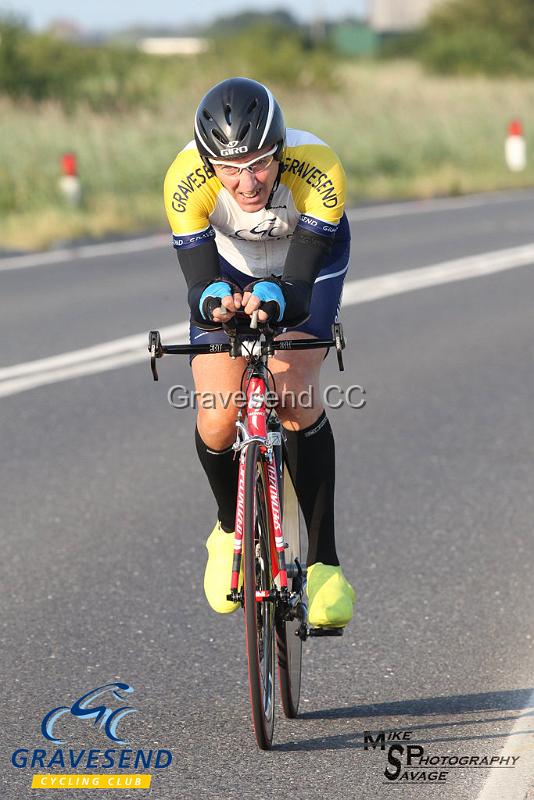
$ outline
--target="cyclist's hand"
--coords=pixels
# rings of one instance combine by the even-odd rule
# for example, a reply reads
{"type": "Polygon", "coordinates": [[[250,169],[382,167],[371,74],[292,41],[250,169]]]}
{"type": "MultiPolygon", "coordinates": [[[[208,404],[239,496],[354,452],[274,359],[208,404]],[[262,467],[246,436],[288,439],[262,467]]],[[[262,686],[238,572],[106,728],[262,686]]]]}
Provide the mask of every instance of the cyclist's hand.
{"type": "Polygon", "coordinates": [[[232,287],[226,281],[214,281],[206,287],[201,296],[199,303],[199,309],[203,319],[221,323],[229,321],[241,307],[242,303],[242,294],[238,291],[232,291],[232,287]]]}
{"type": "Polygon", "coordinates": [[[242,302],[244,311],[250,316],[259,309],[258,314],[258,320],[263,323],[270,319],[276,322],[281,321],[285,310],[285,299],[280,285],[276,282],[268,280],[260,280],[246,287],[243,295],[242,302]]]}
{"type": "Polygon", "coordinates": [[[241,293],[236,292],[232,295],[225,295],[222,299],[221,297],[220,305],[213,310],[211,314],[212,321],[226,323],[234,316],[237,311],[241,309],[242,299],[241,293]]]}

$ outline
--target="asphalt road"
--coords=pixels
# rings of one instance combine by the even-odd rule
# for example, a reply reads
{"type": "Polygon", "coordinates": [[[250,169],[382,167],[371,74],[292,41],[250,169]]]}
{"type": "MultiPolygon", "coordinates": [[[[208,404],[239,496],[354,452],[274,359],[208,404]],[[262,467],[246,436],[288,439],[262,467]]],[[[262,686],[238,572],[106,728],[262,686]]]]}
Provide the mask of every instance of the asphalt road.
{"type": "MultiPolygon", "coordinates": [[[[13,767],[10,756],[17,748],[74,751],[114,747],[90,721],[64,718],[56,724],[64,745],[46,742],[39,727],[48,710],[70,705],[87,691],[119,679],[136,689],[127,702],[138,710],[119,725],[132,750],[172,750],[171,766],[154,770],[151,792],[124,790],[118,796],[168,800],[296,797],[333,800],[431,797],[449,800],[524,800],[534,788],[534,580],[534,447],[532,417],[534,390],[534,269],[528,267],[414,291],[347,308],[343,316],[347,337],[346,372],[340,377],[333,358],[327,362],[324,384],[364,385],[368,404],[359,411],[346,406],[329,412],[338,444],[337,512],[339,549],[345,571],[358,588],[357,614],[342,639],[306,643],[300,719],[277,719],[273,752],[258,752],[250,723],[242,615],[221,618],[211,612],[203,597],[204,541],[213,524],[214,506],[193,449],[194,412],[170,408],[165,394],[172,383],[191,384],[186,358],[162,361],[160,384],[152,384],[146,363],[44,386],[1,399],[0,531],[1,653],[0,796],[6,800],[49,797],[46,790],[30,789],[32,774],[54,770],[13,767]],[[405,782],[386,780],[388,751],[364,749],[364,731],[409,732],[399,744],[423,747],[425,758],[450,759],[445,782],[405,782]],[[482,763],[459,764],[454,757],[509,758],[520,757],[490,770],[482,763]]],[[[171,248],[0,272],[2,368],[185,320],[183,286],[171,248]]],[[[409,206],[390,216],[354,214],[350,280],[421,267],[451,259],[534,242],[534,193],[524,192],[446,208],[409,206]]],[[[79,797],[66,789],[60,797],[79,797]]]]}

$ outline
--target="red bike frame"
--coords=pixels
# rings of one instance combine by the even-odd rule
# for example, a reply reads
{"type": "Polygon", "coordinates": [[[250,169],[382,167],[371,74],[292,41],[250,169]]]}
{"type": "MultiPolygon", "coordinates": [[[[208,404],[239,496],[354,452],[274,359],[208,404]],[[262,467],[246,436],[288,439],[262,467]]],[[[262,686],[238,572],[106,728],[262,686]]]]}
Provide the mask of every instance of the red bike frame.
{"type": "MultiPolygon", "coordinates": [[[[269,514],[269,525],[271,544],[273,577],[278,578],[280,588],[288,588],[285,558],[285,548],[281,520],[281,508],[275,459],[273,454],[263,462],[264,478],[267,491],[269,514]]],[[[253,375],[248,382],[246,392],[246,401],[247,415],[246,422],[248,436],[263,439],[260,449],[265,455],[268,451],[268,440],[266,398],[267,388],[265,380],[261,375],[253,375]]],[[[245,459],[247,446],[246,441],[240,453],[234,547],[234,556],[232,568],[231,593],[238,592],[239,577],[243,548],[245,488],[245,459]]],[[[269,598],[269,592],[256,590],[256,601],[261,602],[269,598]]]]}

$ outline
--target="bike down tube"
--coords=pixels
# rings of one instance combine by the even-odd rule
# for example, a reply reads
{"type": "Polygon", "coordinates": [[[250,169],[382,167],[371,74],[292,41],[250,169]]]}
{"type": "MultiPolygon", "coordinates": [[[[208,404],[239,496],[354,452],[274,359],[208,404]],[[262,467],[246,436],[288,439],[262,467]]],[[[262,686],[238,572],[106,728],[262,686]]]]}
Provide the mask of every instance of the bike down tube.
{"type": "Polygon", "coordinates": [[[275,554],[273,551],[273,573],[274,577],[279,576],[281,588],[288,588],[285,558],[285,544],[282,531],[280,502],[278,484],[278,480],[274,458],[264,465],[269,504],[269,508],[270,526],[274,536],[276,559],[275,563],[275,554]]]}
{"type": "MultiPolygon", "coordinates": [[[[276,559],[273,551],[273,577],[279,576],[281,588],[287,588],[287,576],[285,560],[285,549],[281,521],[281,515],[276,466],[273,459],[264,462],[264,474],[268,497],[270,529],[274,538],[276,559]]],[[[266,400],[266,386],[265,379],[261,376],[252,375],[247,387],[247,413],[250,435],[267,439],[266,400]]],[[[265,447],[261,446],[261,452],[265,453],[265,447]]]]}

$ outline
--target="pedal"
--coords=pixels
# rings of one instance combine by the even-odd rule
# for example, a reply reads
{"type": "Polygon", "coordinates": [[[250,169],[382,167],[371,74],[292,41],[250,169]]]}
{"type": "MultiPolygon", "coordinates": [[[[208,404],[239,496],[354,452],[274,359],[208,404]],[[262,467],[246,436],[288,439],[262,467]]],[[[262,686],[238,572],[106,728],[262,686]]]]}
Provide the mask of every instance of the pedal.
{"type": "Polygon", "coordinates": [[[311,637],[339,636],[338,637],[343,635],[344,628],[336,627],[338,628],[332,627],[331,628],[325,627],[321,627],[317,628],[308,628],[308,635],[311,637]]]}
{"type": "Polygon", "coordinates": [[[308,629],[307,625],[303,622],[302,621],[297,630],[295,630],[295,636],[298,636],[301,640],[302,641],[306,641],[306,640],[308,636],[308,629]]]}

